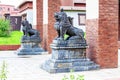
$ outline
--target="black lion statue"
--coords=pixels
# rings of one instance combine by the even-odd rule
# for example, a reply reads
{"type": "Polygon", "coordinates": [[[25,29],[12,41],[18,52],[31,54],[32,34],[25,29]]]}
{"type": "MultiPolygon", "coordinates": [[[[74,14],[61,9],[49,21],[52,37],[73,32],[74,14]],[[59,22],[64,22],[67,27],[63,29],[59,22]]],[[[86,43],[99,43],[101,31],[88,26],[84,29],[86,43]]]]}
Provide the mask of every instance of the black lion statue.
{"type": "Polygon", "coordinates": [[[27,40],[25,39],[34,40],[36,39],[40,40],[39,35],[41,34],[37,31],[38,30],[32,29],[32,25],[25,19],[26,20],[23,20],[21,24],[22,24],[23,28],[22,27],[23,33],[24,35],[22,40],[27,40]],[[39,39],[38,39],[38,38],[39,38],[39,39]]]}
{"type": "Polygon", "coordinates": [[[83,40],[84,38],[84,33],[82,29],[79,29],[75,27],[73,27],[72,22],[72,18],[71,17],[67,17],[67,15],[63,10],[62,8],[60,12],[56,12],[54,15],[56,21],[54,25],[54,27],[56,30],[58,34],[57,40],[59,38],[60,39],[64,39],[64,34],[70,35],[69,36],[67,39],[68,40],[70,38],[74,36],[78,36],[82,38],[83,40]]]}

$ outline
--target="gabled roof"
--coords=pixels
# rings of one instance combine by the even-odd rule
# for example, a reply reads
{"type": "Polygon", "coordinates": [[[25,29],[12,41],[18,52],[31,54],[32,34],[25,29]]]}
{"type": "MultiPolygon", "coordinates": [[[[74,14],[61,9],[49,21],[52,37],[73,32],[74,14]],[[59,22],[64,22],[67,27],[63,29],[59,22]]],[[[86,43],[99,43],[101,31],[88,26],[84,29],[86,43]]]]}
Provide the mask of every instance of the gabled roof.
{"type": "Polygon", "coordinates": [[[18,8],[19,8],[23,5],[28,2],[33,2],[33,0],[23,0],[20,4],[19,6],[18,4],[18,8]]]}

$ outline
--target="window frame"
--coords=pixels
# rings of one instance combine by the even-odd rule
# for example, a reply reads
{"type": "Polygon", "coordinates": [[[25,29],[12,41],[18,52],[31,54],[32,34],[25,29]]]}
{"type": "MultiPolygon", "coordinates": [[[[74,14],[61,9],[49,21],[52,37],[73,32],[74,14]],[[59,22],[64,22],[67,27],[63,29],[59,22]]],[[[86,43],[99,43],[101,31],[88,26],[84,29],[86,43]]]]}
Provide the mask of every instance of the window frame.
{"type": "Polygon", "coordinates": [[[86,14],[84,13],[78,13],[78,23],[81,27],[81,25],[85,25],[86,23],[87,22],[84,23],[79,22],[81,21],[80,16],[85,16],[85,22],[86,20],[86,14]]]}

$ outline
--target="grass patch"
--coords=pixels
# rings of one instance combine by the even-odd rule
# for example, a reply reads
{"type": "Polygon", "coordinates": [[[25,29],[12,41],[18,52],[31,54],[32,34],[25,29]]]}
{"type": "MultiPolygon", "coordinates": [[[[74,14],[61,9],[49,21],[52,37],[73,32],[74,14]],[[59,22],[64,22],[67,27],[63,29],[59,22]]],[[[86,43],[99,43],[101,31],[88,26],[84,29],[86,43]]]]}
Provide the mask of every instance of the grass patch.
{"type": "Polygon", "coordinates": [[[18,45],[22,43],[20,41],[23,34],[22,32],[18,31],[13,31],[12,30],[11,35],[10,37],[0,37],[0,45],[18,45]]]}
{"type": "MultiPolygon", "coordinates": [[[[70,35],[64,34],[64,40],[66,40],[69,36],[70,35]]],[[[84,37],[86,40],[86,32],[84,32],[84,37]]]]}
{"type": "Polygon", "coordinates": [[[66,40],[69,36],[70,35],[64,34],[64,40],[66,40]]]}

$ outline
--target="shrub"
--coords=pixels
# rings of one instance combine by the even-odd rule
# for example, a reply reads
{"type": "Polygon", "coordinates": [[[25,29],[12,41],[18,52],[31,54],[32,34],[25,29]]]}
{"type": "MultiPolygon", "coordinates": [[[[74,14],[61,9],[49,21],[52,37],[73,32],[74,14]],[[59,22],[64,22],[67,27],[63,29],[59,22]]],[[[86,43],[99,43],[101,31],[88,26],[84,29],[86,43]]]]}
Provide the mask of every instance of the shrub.
{"type": "Polygon", "coordinates": [[[11,30],[10,21],[8,20],[0,19],[0,37],[6,37],[10,36],[11,30]]]}
{"type": "Polygon", "coordinates": [[[0,68],[1,68],[0,73],[0,80],[6,80],[7,78],[7,63],[6,65],[5,61],[3,61],[2,66],[0,68]]]}
{"type": "Polygon", "coordinates": [[[77,75],[77,77],[74,73],[73,75],[74,70],[71,69],[70,72],[71,74],[68,76],[65,75],[62,79],[63,80],[85,80],[84,75],[77,75]]]}

